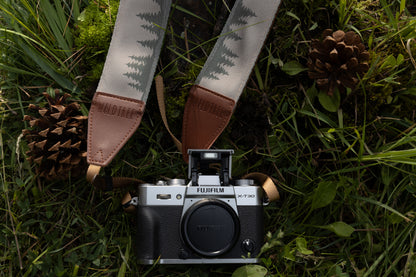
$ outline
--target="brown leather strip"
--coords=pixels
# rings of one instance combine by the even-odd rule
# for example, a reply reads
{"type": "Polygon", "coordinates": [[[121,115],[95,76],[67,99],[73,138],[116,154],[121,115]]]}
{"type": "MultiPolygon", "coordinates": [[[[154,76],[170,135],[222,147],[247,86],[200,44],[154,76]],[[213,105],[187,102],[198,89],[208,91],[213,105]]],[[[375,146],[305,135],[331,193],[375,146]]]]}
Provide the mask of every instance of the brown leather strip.
{"type": "Polygon", "coordinates": [[[202,87],[195,85],[191,88],[184,112],[182,136],[182,152],[185,161],[188,161],[188,149],[209,149],[227,125],[231,117],[235,104],[234,100],[202,87]]]}
{"type": "Polygon", "coordinates": [[[183,150],[182,149],[182,144],[176,137],[170,129],[169,126],[167,119],[166,112],[164,96],[164,89],[163,76],[159,75],[155,77],[155,84],[157,96],[158,103],[162,120],[167,130],[175,144],[179,151],[183,150]]]}
{"type": "Polygon", "coordinates": [[[267,197],[270,202],[275,201],[280,199],[280,195],[276,185],[280,183],[276,180],[277,179],[272,178],[267,175],[263,173],[258,172],[255,172],[247,174],[241,178],[246,179],[253,179],[262,185],[262,187],[265,192],[267,197]]]}
{"type": "Polygon", "coordinates": [[[98,176],[99,174],[102,166],[92,165],[93,164],[89,165],[86,176],[87,181],[91,183],[93,183],[97,175],[98,176]]]}
{"type": "Polygon", "coordinates": [[[102,166],[108,165],[121,148],[128,140],[139,126],[144,112],[145,104],[143,101],[133,99],[100,92],[96,92],[93,99],[89,114],[88,137],[88,144],[87,163],[102,166]]]}

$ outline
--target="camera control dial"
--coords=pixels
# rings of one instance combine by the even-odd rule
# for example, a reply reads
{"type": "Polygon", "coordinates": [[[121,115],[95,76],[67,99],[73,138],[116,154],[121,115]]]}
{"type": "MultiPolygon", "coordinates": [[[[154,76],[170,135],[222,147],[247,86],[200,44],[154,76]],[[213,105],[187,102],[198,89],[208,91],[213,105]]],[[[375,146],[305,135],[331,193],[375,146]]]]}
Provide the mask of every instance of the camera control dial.
{"type": "Polygon", "coordinates": [[[245,239],[242,243],[241,245],[243,250],[244,251],[248,253],[252,253],[255,249],[255,244],[253,240],[249,239],[245,239]]]}
{"type": "Polygon", "coordinates": [[[236,179],[234,185],[237,186],[251,186],[255,185],[254,180],[252,179],[236,179]]]}

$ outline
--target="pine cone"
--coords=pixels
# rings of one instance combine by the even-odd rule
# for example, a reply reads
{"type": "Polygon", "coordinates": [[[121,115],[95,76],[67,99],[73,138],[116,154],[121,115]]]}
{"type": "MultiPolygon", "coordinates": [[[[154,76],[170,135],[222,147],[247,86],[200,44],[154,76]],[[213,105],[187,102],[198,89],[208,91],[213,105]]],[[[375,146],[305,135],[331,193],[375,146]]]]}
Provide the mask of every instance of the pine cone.
{"type": "Polygon", "coordinates": [[[309,54],[309,59],[308,64],[309,70],[308,74],[311,79],[316,79],[317,86],[329,95],[333,95],[334,90],[338,88],[340,92],[345,92],[346,88],[354,89],[359,81],[358,76],[362,76],[369,68],[368,62],[369,58],[369,54],[365,49],[365,47],[361,40],[359,35],[352,31],[345,32],[340,30],[334,32],[330,29],[326,29],[323,33],[324,40],[313,39],[311,44],[312,48],[309,54]]]}
{"type": "Polygon", "coordinates": [[[24,120],[29,122],[30,126],[30,130],[23,130],[23,134],[28,143],[30,150],[26,153],[29,161],[33,162],[37,165],[36,172],[39,176],[48,179],[66,179],[71,173],[71,176],[77,176],[83,173],[86,168],[86,139],[87,117],[80,114],[80,105],[75,102],[65,104],[70,95],[66,93],[62,95],[59,90],[55,90],[54,98],[45,92],[43,94],[48,102],[48,107],[40,107],[31,103],[28,110],[37,111],[40,117],[25,115],[24,120]]]}

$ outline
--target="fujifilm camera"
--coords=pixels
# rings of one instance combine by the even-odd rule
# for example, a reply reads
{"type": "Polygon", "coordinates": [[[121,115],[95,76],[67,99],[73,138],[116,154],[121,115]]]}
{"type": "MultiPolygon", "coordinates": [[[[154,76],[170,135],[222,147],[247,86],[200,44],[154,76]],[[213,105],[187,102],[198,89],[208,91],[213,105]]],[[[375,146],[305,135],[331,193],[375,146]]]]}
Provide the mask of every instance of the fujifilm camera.
{"type": "Polygon", "coordinates": [[[137,218],[137,255],[141,264],[152,264],[156,262],[163,264],[246,263],[258,263],[258,255],[263,243],[263,205],[266,204],[262,188],[250,179],[231,180],[231,157],[234,150],[188,150],[189,158],[188,183],[183,179],[172,179],[168,181],[159,181],[155,184],[141,184],[138,189],[137,218]]]}

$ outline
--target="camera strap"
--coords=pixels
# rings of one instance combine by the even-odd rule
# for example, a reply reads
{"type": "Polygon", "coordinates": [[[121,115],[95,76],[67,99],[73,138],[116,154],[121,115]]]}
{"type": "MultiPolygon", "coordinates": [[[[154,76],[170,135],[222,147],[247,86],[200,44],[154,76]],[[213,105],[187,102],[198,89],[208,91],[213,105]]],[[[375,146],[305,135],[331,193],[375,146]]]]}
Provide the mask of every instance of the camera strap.
{"type": "MultiPolygon", "coordinates": [[[[90,165],[87,174],[87,178],[91,183],[95,182],[102,166],[107,166],[140,125],[162,45],[172,0],[121,0],[112,38],[101,78],[91,104],[88,126],[88,142],[87,161],[90,165]]],[[[236,0],[223,29],[216,43],[189,94],[184,111],[181,149],[185,160],[187,160],[187,149],[209,149],[227,125],[263,45],[280,4],[281,0],[236,0]]]]}

